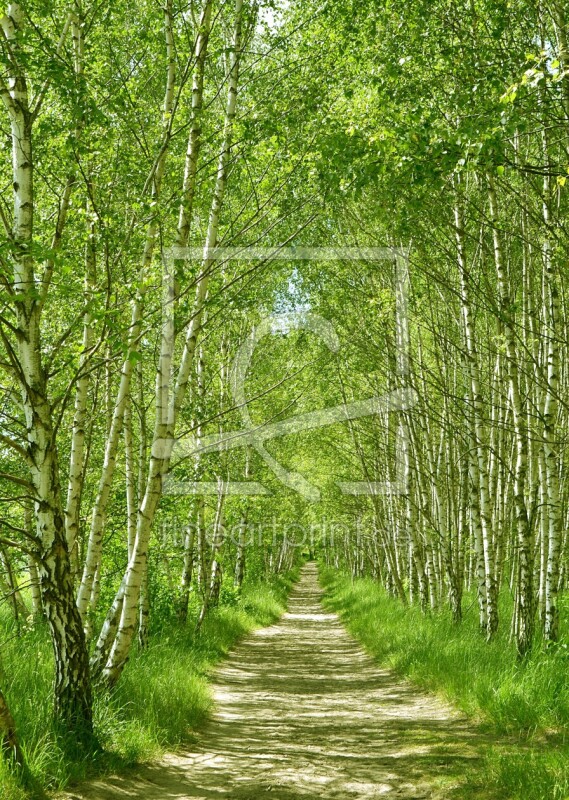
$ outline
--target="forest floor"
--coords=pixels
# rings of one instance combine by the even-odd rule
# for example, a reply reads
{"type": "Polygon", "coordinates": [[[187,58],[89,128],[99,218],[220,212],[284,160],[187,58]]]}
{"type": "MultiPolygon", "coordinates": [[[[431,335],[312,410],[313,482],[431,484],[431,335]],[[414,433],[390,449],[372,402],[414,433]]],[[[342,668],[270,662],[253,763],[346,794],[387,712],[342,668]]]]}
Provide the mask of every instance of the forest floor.
{"type": "Polygon", "coordinates": [[[335,799],[391,797],[406,800],[488,797],[481,781],[473,781],[480,789],[467,788],[464,777],[480,772],[490,737],[460,712],[436,697],[423,692],[377,664],[348,633],[336,614],[325,611],[315,563],[306,564],[290,597],[288,612],[274,625],[254,631],[238,644],[214,676],[215,712],[200,732],[197,743],[187,752],[169,755],[157,763],[141,766],[124,775],[90,781],[64,795],[69,800],[114,800],[133,797],[142,800],[183,800],[187,798],[230,798],[234,800],[299,800],[322,797],[335,799]]]}

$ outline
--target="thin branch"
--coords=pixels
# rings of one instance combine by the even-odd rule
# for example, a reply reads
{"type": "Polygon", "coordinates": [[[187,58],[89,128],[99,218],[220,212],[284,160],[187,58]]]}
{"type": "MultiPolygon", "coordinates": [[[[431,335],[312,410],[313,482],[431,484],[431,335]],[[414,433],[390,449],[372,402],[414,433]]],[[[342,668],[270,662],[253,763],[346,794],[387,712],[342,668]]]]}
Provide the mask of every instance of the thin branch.
{"type": "MultiPolygon", "coordinates": [[[[31,116],[32,124],[36,119],[40,111],[46,94],[51,82],[51,76],[44,81],[44,82],[39,91],[36,99],[34,105],[31,110],[31,116]]],[[[68,15],[63,28],[56,50],[56,56],[59,56],[60,53],[66,40],[70,25],[75,15],[75,11],[71,11],[68,15]]]]}
{"type": "Polygon", "coordinates": [[[0,479],[4,479],[22,486],[27,489],[33,494],[35,494],[35,489],[31,483],[27,480],[11,474],[6,472],[0,471],[0,479]]]}
{"type": "Polygon", "coordinates": [[[0,433],[0,441],[14,450],[29,464],[31,463],[30,457],[26,449],[6,435],[0,433]]]}
{"type": "Polygon", "coordinates": [[[12,540],[7,539],[0,536],[0,545],[11,547],[19,550],[29,556],[34,557],[33,551],[27,548],[21,544],[12,540]]]}

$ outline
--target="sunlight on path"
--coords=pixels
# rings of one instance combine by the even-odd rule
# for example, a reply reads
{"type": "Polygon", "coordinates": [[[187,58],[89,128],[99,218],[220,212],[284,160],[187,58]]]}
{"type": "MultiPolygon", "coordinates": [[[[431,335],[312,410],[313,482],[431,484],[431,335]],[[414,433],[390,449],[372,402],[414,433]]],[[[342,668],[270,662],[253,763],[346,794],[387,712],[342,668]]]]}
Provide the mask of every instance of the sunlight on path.
{"type": "Polygon", "coordinates": [[[463,777],[466,766],[479,757],[484,738],[458,713],[438,699],[419,692],[409,684],[377,666],[346,631],[336,614],[324,612],[315,564],[307,564],[290,598],[289,610],[276,625],[256,631],[240,643],[216,674],[216,713],[200,734],[199,743],[190,753],[168,756],[163,762],[139,768],[135,774],[92,782],[66,797],[93,800],[143,799],[148,800],[182,800],[186,798],[225,798],[233,800],[339,798],[448,798],[450,788],[463,777]]]}

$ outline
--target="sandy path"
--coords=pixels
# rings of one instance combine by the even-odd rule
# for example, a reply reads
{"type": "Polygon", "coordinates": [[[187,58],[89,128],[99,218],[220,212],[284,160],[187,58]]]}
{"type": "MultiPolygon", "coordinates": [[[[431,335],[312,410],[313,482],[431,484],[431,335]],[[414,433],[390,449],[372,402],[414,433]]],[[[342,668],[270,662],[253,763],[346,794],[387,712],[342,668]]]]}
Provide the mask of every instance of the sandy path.
{"type": "Polygon", "coordinates": [[[116,800],[133,797],[142,800],[183,800],[187,798],[229,798],[239,800],[306,800],[310,798],[431,798],[466,797],[461,790],[455,796],[450,789],[464,773],[466,764],[477,760],[484,740],[466,720],[438,699],[421,693],[374,663],[346,631],[337,615],[324,611],[315,565],[307,564],[291,596],[289,610],[277,624],[257,631],[241,642],[215,675],[216,712],[189,753],[168,756],[163,762],[139,768],[135,774],[90,782],[66,797],[93,800],[116,800]]]}

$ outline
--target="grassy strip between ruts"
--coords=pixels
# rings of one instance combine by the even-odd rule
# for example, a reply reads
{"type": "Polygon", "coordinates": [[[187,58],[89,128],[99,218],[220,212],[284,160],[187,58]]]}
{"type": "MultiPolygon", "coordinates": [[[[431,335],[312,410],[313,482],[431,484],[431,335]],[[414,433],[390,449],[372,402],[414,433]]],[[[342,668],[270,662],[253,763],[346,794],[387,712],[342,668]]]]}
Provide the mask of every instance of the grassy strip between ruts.
{"type": "MultiPolygon", "coordinates": [[[[287,594],[296,577],[296,573],[276,578],[270,583],[245,584],[240,595],[225,592],[220,606],[211,612],[197,637],[191,619],[185,627],[167,619],[161,630],[154,633],[146,650],[134,652],[116,689],[111,695],[95,692],[95,730],[99,746],[89,754],[77,754],[56,736],[51,720],[53,663],[50,645],[44,627],[40,625],[16,638],[7,618],[0,621],[0,639],[2,643],[2,683],[15,720],[34,785],[50,791],[60,790],[69,783],[91,775],[120,770],[139,762],[156,758],[167,749],[173,749],[191,741],[193,732],[208,715],[212,702],[208,680],[212,669],[241,637],[256,627],[273,623],[285,610],[287,594]]],[[[0,761],[0,800],[22,800],[31,795],[0,761]]]]}
{"type": "MultiPolygon", "coordinates": [[[[511,800],[568,800],[569,792],[569,647],[566,638],[552,652],[544,653],[539,643],[524,663],[519,662],[508,636],[509,612],[512,604],[506,596],[502,600],[502,630],[491,644],[486,643],[478,632],[476,604],[469,598],[464,620],[460,625],[454,625],[446,611],[424,616],[417,607],[405,608],[372,579],[353,579],[334,570],[323,567],[320,572],[327,607],[339,613],[349,630],[379,662],[412,680],[416,685],[444,696],[483,725],[488,734],[496,733],[496,746],[488,748],[483,780],[489,797],[511,800]],[[505,744],[500,744],[500,735],[509,734],[505,744]],[[518,737],[519,747],[511,745],[518,737]]],[[[474,791],[481,774],[478,770],[467,778],[474,791]]],[[[568,618],[565,607],[563,623],[568,618]]]]}

